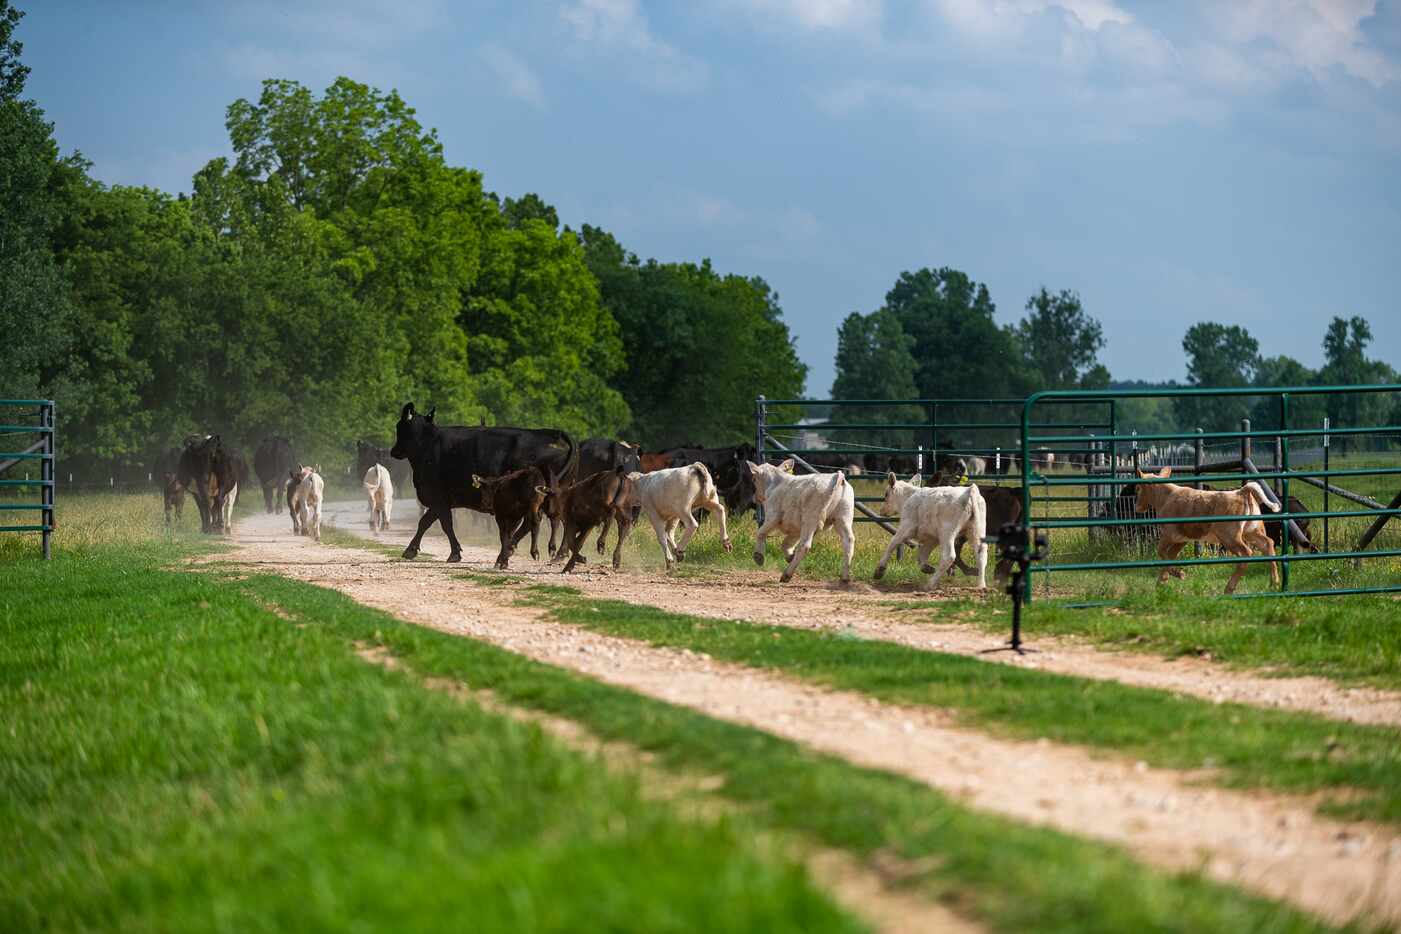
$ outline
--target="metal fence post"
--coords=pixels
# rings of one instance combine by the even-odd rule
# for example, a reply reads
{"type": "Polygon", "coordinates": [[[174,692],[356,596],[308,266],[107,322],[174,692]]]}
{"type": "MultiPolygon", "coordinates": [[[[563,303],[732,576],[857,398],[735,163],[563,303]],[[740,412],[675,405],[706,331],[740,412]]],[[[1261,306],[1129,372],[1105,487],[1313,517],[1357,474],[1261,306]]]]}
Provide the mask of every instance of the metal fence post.
{"type": "MultiPolygon", "coordinates": [[[[1330,459],[1330,420],[1326,415],[1323,420],[1323,469],[1326,476],[1330,469],[1329,463],[1330,459]]],[[[1329,551],[1329,517],[1323,516],[1323,532],[1324,552],[1329,551]]],[[[1329,482],[1325,481],[1323,492],[1323,511],[1326,513],[1330,511],[1329,500],[1329,482]]]]}
{"type": "MultiPolygon", "coordinates": [[[[1197,436],[1194,446],[1194,473],[1198,478],[1202,472],[1204,456],[1204,442],[1202,436],[1204,430],[1200,427],[1196,427],[1197,436]]],[[[1193,541],[1194,556],[1201,556],[1201,545],[1199,541],[1193,541]]],[[[1202,490],[1203,484],[1199,480],[1194,483],[1195,490],[1202,490]]]]}
{"type": "Polygon", "coordinates": [[[55,473],[55,443],[54,432],[55,420],[54,403],[50,402],[40,408],[40,425],[48,429],[43,436],[45,443],[43,451],[46,456],[41,461],[41,480],[45,481],[45,485],[41,488],[41,504],[45,507],[41,512],[41,524],[45,527],[42,533],[42,547],[44,560],[51,560],[51,536],[54,525],[55,473]]]}
{"type": "MultiPolygon", "coordinates": [[[[1243,463],[1251,458],[1252,454],[1252,447],[1251,443],[1252,439],[1248,436],[1241,437],[1240,454],[1240,459],[1243,463]]],[[[1243,417],[1240,421],[1241,431],[1248,433],[1251,429],[1251,420],[1247,417],[1243,417]]]]}
{"type": "MultiPolygon", "coordinates": [[[[1289,468],[1289,435],[1283,434],[1276,437],[1277,458],[1275,470],[1284,476],[1276,479],[1280,486],[1279,496],[1281,511],[1287,515],[1289,511],[1289,479],[1287,475],[1289,468]]],[[[1281,432],[1287,432],[1289,428],[1289,393],[1282,392],[1279,399],[1279,419],[1281,432]]],[[[1288,556],[1291,542],[1291,521],[1286,518],[1281,523],[1281,554],[1288,556]]],[[[1282,561],[1281,576],[1281,592],[1288,592],[1290,582],[1290,561],[1282,561]]]]}
{"type": "MultiPolygon", "coordinates": [[[[758,463],[762,464],[766,462],[764,447],[765,447],[766,425],[766,396],[761,394],[756,397],[756,455],[758,463]]],[[[755,510],[756,521],[761,527],[764,520],[764,510],[761,504],[755,503],[755,510]]]]}

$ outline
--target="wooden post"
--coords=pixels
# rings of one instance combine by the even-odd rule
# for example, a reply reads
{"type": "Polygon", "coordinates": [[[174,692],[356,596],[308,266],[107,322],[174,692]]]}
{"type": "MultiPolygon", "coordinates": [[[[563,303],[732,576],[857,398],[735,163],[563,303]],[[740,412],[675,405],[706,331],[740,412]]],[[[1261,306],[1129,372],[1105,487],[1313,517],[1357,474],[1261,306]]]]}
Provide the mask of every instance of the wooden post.
{"type": "MultiPolygon", "coordinates": [[[[1368,547],[1385,524],[1393,517],[1389,514],[1383,514],[1378,517],[1363,535],[1354,549],[1356,551],[1361,551],[1368,547]]],[[[1399,491],[1386,508],[1390,510],[1401,509],[1401,491],[1399,491]]]]}

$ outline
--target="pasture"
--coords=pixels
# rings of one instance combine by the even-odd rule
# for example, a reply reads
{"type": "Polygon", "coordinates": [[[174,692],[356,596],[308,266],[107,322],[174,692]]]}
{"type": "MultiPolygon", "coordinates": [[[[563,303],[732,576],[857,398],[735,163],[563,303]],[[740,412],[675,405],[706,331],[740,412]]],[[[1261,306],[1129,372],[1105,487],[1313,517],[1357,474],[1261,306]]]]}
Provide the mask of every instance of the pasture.
{"type": "MultiPolygon", "coordinates": [[[[3,537],[6,705],[18,712],[6,744],[8,856],[0,910],[20,926],[253,926],[434,925],[468,911],[482,929],[548,929],[585,915],[626,929],[855,930],[894,914],[991,930],[1310,930],[1351,919],[1401,919],[1389,899],[1337,884],[1336,855],[1310,836],[1346,826],[1367,842],[1344,864],[1373,890],[1386,891],[1401,785],[1394,720],[1370,725],[1132,686],[1130,658],[1209,664],[1218,676],[1324,677],[1344,690],[1401,690],[1393,601],[1368,596],[1310,601],[1217,601],[1218,568],[1160,588],[1149,570],[1115,573],[1117,606],[1072,611],[1107,575],[1056,573],[1027,616],[1030,644],[1122,648],[1126,679],[1059,674],[921,647],[949,632],[978,633],[989,648],[1005,636],[1010,599],[958,575],[928,595],[908,554],[878,585],[870,580],[888,533],[860,522],[850,588],[834,584],[841,556],[825,532],[791,585],[778,585],[779,546],[754,567],[752,516],[731,520],[732,552],[723,551],[715,523],[704,522],[679,566],[668,574],[650,527],[633,528],[618,572],[589,564],[566,576],[518,551],[507,573],[490,571],[497,541],[484,517],[458,511],[465,564],[445,565],[445,541],[432,533],[417,562],[398,560],[416,509],[400,501],[392,529],[375,534],[360,499],[329,502],[321,545],[293,536],[286,516],[266,516],[252,495],[238,503],[233,540],[199,536],[197,515],[166,529],[155,493],[68,497],[48,569],[23,537],[3,537]],[[1207,814],[1216,795],[1243,789],[1281,812],[1320,882],[1309,885],[1275,865],[1281,884],[1263,882],[1234,842],[1196,840],[1241,861],[1235,870],[1170,858],[1194,833],[1129,807],[1128,832],[1078,819],[1067,786],[1043,794],[1049,823],[968,788],[944,765],[927,774],[877,740],[874,757],[786,727],[776,708],[736,719],[723,708],[578,667],[573,651],[593,652],[641,678],[659,651],[687,678],[730,664],[748,680],[774,675],[897,710],[936,710],[988,744],[1025,743],[1056,753],[1039,766],[1048,779],[1083,750],[1128,769],[1076,793],[1102,795],[1117,782],[1170,782],[1180,810],[1207,814]],[[413,615],[418,606],[499,618],[496,629],[462,630],[413,615]],[[900,639],[871,638],[867,626],[894,626],[900,639]],[[869,879],[875,894],[853,895],[852,877],[869,879]],[[1225,790],[1195,792],[1178,774],[1225,790]],[[601,887],[616,894],[599,907],[588,900],[601,887]],[[562,865],[589,867],[560,883],[562,865]],[[419,881],[401,884],[409,861],[419,881]],[[497,897],[508,878],[518,896],[497,897]]],[[[1396,563],[1375,561],[1356,580],[1395,578],[1396,563]]],[[[980,783],[998,781],[996,759],[968,766],[980,783]]],[[[836,728],[846,714],[839,705],[810,726],[836,728]]],[[[1265,586],[1264,570],[1251,569],[1247,589],[1265,586]]]]}

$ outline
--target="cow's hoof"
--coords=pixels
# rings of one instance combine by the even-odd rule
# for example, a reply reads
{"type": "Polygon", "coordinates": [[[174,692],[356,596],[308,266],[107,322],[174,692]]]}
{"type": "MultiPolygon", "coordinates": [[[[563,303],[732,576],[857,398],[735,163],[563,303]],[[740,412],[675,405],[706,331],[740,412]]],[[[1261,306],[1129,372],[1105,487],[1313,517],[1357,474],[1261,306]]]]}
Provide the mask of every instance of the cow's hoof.
{"type": "Polygon", "coordinates": [[[684,560],[684,551],[679,550],[675,552],[675,561],[678,563],[682,563],[684,560]]]}
{"type": "Polygon", "coordinates": [[[763,566],[765,559],[764,552],[756,551],[753,556],[756,565],[763,566]]]}
{"type": "Polygon", "coordinates": [[[402,558],[408,560],[414,559],[419,554],[419,549],[411,546],[405,548],[404,552],[402,554],[402,558]]]}
{"type": "Polygon", "coordinates": [[[936,569],[933,565],[925,564],[920,566],[920,572],[924,574],[933,574],[936,569]]]}
{"type": "Polygon", "coordinates": [[[540,559],[540,555],[537,549],[533,549],[529,552],[532,559],[538,562],[540,559]]]}
{"type": "Polygon", "coordinates": [[[875,570],[873,576],[873,580],[880,580],[884,577],[886,570],[886,565],[878,565],[875,570]]]}
{"type": "Polygon", "coordinates": [[[791,574],[785,571],[785,572],[781,574],[779,581],[781,583],[788,583],[791,579],[791,574]]]}
{"type": "Polygon", "coordinates": [[[733,542],[727,538],[722,540],[722,545],[725,552],[729,553],[733,551],[733,542]]]}
{"type": "Polygon", "coordinates": [[[620,557],[612,562],[612,566],[614,570],[620,570],[621,562],[620,557]]]}
{"type": "Polygon", "coordinates": [[[461,551],[453,551],[446,560],[449,563],[459,563],[462,559],[461,551]]]}
{"type": "MultiPolygon", "coordinates": [[[[579,564],[587,564],[587,558],[581,554],[577,556],[574,560],[579,564]]],[[[572,560],[571,564],[574,563],[572,560]]]]}

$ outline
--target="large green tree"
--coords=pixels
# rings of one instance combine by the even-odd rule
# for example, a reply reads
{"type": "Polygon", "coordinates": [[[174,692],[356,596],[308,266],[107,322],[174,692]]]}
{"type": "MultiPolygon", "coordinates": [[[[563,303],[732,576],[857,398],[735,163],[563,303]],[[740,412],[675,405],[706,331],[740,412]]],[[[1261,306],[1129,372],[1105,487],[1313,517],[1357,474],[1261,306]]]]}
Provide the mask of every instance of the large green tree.
{"type": "Polygon", "coordinates": [[[41,394],[42,362],[63,352],[72,335],[69,319],[71,310],[64,279],[50,248],[50,235],[60,219],[59,202],[52,190],[71,163],[62,162],[43,110],[33,101],[22,98],[29,69],[20,60],[22,45],[14,36],[22,15],[8,0],[0,0],[0,333],[0,396],[15,398],[41,394]]]}
{"type": "MultiPolygon", "coordinates": [[[[1201,322],[1189,328],[1181,344],[1187,356],[1188,388],[1228,388],[1245,387],[1253,384],[1260,361],[1258,342],[1242,327],[1211,322],[1201,322]]],[[[1200,427],[1208,431],[1234,430],[1239,427],[1239,419],[1249,414],[1258,400],[1250,397],[1194,396],[1175,399],[1174,406],[1180,427],[1184,430],[1200,427]]]]}
{"type": "MultiPolygon", "coordinates": [[[[852,312],[843,322],[839,331],[835,366],[836,374],[831,391],[831,398],[841,400],[897,400],[919,398],[914,379],[913,341],[905,332],[897,316],[886,308],[867,314],[852,312]]],[[[891,406],[844,406],[834,406],[831,416],[833,422],[854,424],[915,423],[927,416],[919,407],[891,406]]],[[[914,433],[905,429],[879,432],[831,432],[831,440],[848,443],[863,442],[904,449],[929,441],[916,442],[914,433]]]]}
{"type": "Polygon", "coordinates": [[[1109,371],[1098,361],[1098,355],[1105,345],[1101,324],[1086,312],[1077,293],[1068,289],[1052,294],[1043,287],[1026,302],[1027,315],[1015,328],[1028,367],[1040,389],[1103,389],[1109,385],[1109,371]]]}
{"type": "Polygon", "coordinates": [[[718,274],[706,260],[702,264],[642,262],[606,231],[586,224],[581,231],[586,260],[598,281],[603,302],[618,323],[627,363],[611,380],[632,411],[628,434],[652,448],[683,443],[723,444],[753,438],[752,412],[757,394],[775,398],[795,397],[802,392],[807,369],[798,356],[776,295],[761,278],[718,274]]]}

